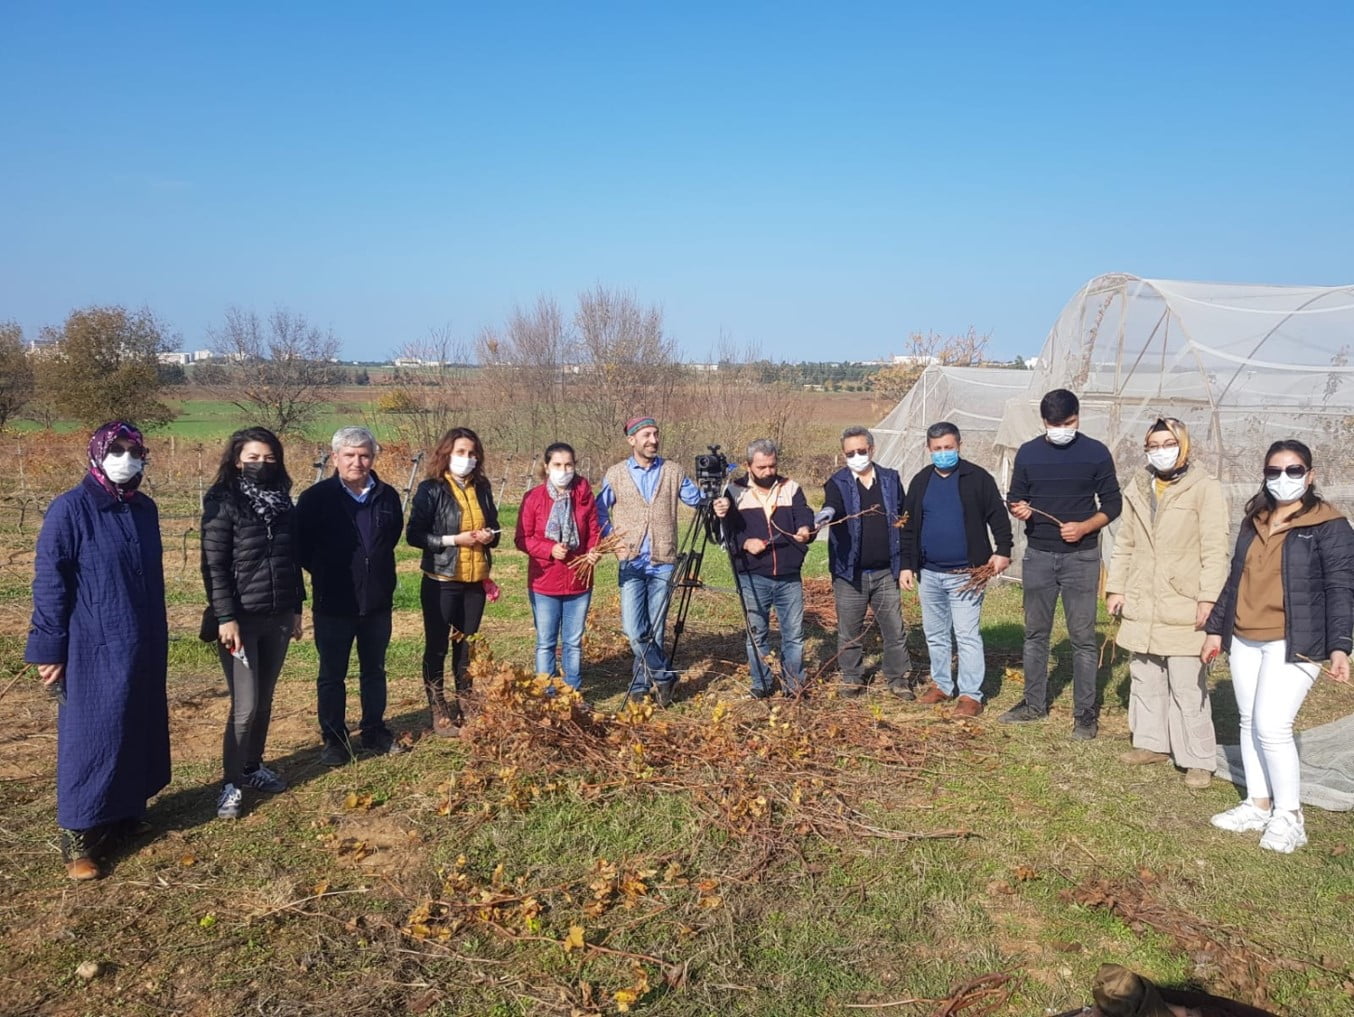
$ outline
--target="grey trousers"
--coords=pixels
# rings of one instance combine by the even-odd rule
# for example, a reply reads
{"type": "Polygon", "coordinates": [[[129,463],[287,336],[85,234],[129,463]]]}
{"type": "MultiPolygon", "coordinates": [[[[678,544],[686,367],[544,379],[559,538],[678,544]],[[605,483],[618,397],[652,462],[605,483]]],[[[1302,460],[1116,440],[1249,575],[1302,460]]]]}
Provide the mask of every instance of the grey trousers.
{"type": "Polygon", "coordinates": [[[859,582],[853,583],[840,577],[833,577],[833,588],[838,624],[838,664],[843,684],[863,685],[862,663],[863,659],[864,626],[867,608],[872,610],[879,629],[883,648],[882,673],[888,682],[904,680],[912,666],[906,646],[898,582],[888,569],[862,572],[859,582]]]}
{"type": "Polygon", "coordinates": [[[275,688],[287,651],[293,627],[294,614],[289,611],[274,616],[242,615],[237,619],[248,666],[219,645],[219,654],[231,698],[231,710],[223,740],[223,781],[240,786],[244,772],[254,770],[261,763],[269,727],[275,688]]]}
{"type": "Polygon", "coordinates": [[[1168,656],[1132,653],[1129,666],[1131,680],[1129,710],[1129,723],[1135,748],[1170,754],[1175,764],[1183,768],[1213,770],[1217,767],[1216,742],[1205,667],[1197,656],[1168,656]]]}
{"type": "Polygon", "coordinates": [[[1073,654],[1074,719],[1079,725],[1098,721],[1096,619],[1101,556],[1097,547],[1065,552],[1053,552],[1027,547],[1022,565],[1022,575],[1025,633],[1023,658],[1025,678],[1025,703],[1042,714],[1048,710],[1049,644],[1056,604],[1060,594],[1073,654]]]}

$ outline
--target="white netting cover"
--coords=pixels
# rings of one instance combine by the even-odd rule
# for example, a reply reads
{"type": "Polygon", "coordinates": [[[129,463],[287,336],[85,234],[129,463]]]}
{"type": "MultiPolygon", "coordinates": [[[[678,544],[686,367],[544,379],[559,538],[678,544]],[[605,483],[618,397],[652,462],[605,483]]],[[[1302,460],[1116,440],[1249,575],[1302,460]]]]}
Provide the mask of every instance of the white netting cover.
{"type": "Polygon", "coordinates": [[[1354,335],[1354,285],[1333,287],[1244,285],[1152,280],[1114,273],[1093,279],[1066,305],[1047,338],[1026,394],[1008,403],[996,441],[997,463],[1042,429],[1037,406],[1043,393],[1054,388],[1070,388],[1081,400],[1081,429],[1110,446],[1124,482],[1142,467],[1142,444],[1147,428],[1161,415],[1177,416],[1191,428],[1194,461],[1222,478],[1233,518],[1259,486],[1263,452],[1274,439],[1297,438],[1312,447],[1320,485],[1338,503],[1354,510],[1354,365],[1350,362],[1354,335]]]}
{"type": "Polygon", "coordinates": [[[1030,370],[932,365],[926,368],[916,383],[884,419],[872,429],[876,442],[876,461],[900,472],[905,485],[929,461],[925,437],[927,427],[939,421],[948,421],[960,428],[965,458],[991,469],[998,459],[995,443],[1007,401],[1028,391],[1033,374],[1030,370]]]}

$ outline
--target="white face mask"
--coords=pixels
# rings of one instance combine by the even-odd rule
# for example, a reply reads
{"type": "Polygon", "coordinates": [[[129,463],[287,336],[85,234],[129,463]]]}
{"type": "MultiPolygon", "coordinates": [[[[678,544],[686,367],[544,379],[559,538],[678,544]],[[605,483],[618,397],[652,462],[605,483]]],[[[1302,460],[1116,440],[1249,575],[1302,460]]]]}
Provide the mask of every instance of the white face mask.
{"type": "Polygon", "coordinates": [[[1266,480],[1266,487],[1270,494],[1280,503],[1296,501],[1304,494],[1307,485],[1305,477],[1295,478],[1283,474],[1276,478],[1266,480]]]}
{"type": "Polygon", "coordinates": [[[551,468],[549,471],[549,478],[552,485],[561,489],[567,486],[573,481],[575,474],[574,469],[560,468],[551,468]]]}
{"type": "Polygon", "coordinates": [[[119,454],[108,454],[101,463],[104,474],[115,484],[125,484],[142,472],[143,466],[143,460],[134,456],[129,452],[119,454]]]}
{"type": "Polygon", "coordinates": [[[452,474],[458,478],[462,478],[467,476],[474,471],[477,464],[476,458],[472,456],[465,456],[451,455],[449,462],[449,469],[452,474]]]}
{"type": "Polygon", "coordinates": [[[1051,427],[1046,429],[1046,435],[1049,442],[1057,446],[1065,446],[1073,441],[1077,433],[1076,427],[1051,427]]]}
{"type": "Polygon", "coordinates": [[[1163,473],[1171,471],[1177,463],[1180,451],[1178,447],[1153,449],[1147,453],[1148,462],[1156,471],[1163,473]]]}
{"type": "Polygon", "coordinates": [[[845,456],[846,463],[850,470],[855,473],[861,473],[867,470],[871,464],[871,460],[867,451],[855,454],[845,456]]]}

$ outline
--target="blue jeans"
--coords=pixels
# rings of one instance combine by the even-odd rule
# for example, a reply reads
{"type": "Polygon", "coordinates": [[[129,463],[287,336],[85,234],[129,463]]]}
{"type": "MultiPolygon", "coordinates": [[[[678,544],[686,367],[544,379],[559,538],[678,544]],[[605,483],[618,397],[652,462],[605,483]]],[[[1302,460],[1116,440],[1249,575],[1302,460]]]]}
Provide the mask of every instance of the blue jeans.
{"type": "Polygon", "coordinates": [[[946,695],[955,695],[955,684],[951,663],[951,631],[958,650],[958,693],[981,703],[983,699],[981,690],[985,675],[984,647],[979,626],[984,592],[958,592],[969,579],[969,575],[921,569],[918,584],[924,632],[930,655],[932,680],[946,695]]]}
{"type": "Polygon", "coordinates": [[[575,690],[581,689],[582,642],[591,596],[591,590],[569,595],[551,595],[528,590],[536,631],[535,670],[538,675],[554,675],[556,671],[556,648],[562,643],[562,672],[565,683],[575,690]]]}
{"type": "Polygon", "coordinates": [[[623,629],[630,642],[634,658],[629,695],[643,696],[654,682],[675,682],[677,677],[669,668],[664,649],[666,617],[670,600],[669,585],[675,566],[633,566],[623,562],[619,569],[619,583],[623,629]]]}
{"type": "Polygon", "coordinates": [[[768,660],[770,654],[769,627],[771,610],[775,610],[780,630],[781,644],[780,650],[782,691],[787,695],[794,695],[802,690],[805,678],[803,668],[803,588],[800,576],[773,577],[739,573],[738,580],[743,598],[749,630],[747,649],[753,692],[769,694],[772,690],[772,675],[768,660]]]}

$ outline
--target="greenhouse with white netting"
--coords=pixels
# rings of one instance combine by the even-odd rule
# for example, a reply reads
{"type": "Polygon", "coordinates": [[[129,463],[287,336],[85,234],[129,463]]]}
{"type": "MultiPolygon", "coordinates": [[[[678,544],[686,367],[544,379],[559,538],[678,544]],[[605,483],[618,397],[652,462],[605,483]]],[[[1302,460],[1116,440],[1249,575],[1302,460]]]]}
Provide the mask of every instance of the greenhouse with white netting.
{"type": "Polygon", "coordinates": [[[1125,482],[1142,464],[1141,446],[1147,429],[1160,415],[1177,416],[1191,428],[1193,459],[1221,478],[1234,512],[1259,488],[1263,453],[1274,440],[1294,437],[1312,446],[1320,484],[1335,501],[1354,507],[1354,318],[1354,286],[1273,286],[1164,281],[1113,273],[1093,279],[1065,306],[1046,341],[1026,392],[1006,405],[995,443],[997,469],[1006,467],[1020,444],[1042,430],[1037,406],[1044,391],[1067,387],[1081,399],[1081,429],[1109,445],[1125,482]]]}
{"type": "Polygon", "coordinates": [[[1141,448],[1147,428],[1160,416],[1177,416],[1191,428],[1193,461],[1221,477],[1235,518],[1245,500],[1259,488],[1261,459],[1271,441],[1294,437],[1312,446],[1320,486],[1338,505],[1354,508],[1354,286],[1275,286],[1166,281],[1112,273],[1092,279],[1062,310],[1045,342],[1034,371],[932,366],[878,427],[878,461],[902,471],[906,480],[925,463],[924,434],[929,423],[949,419],[963,431],[965,456],[993,472],[1004,490],[1017,447],[1040,433],[1039,398],[1053,388],[1071,389],[1081,400],[1080,429],[1110,446],[1124,483],[1143,465],[1141,448]]]}

